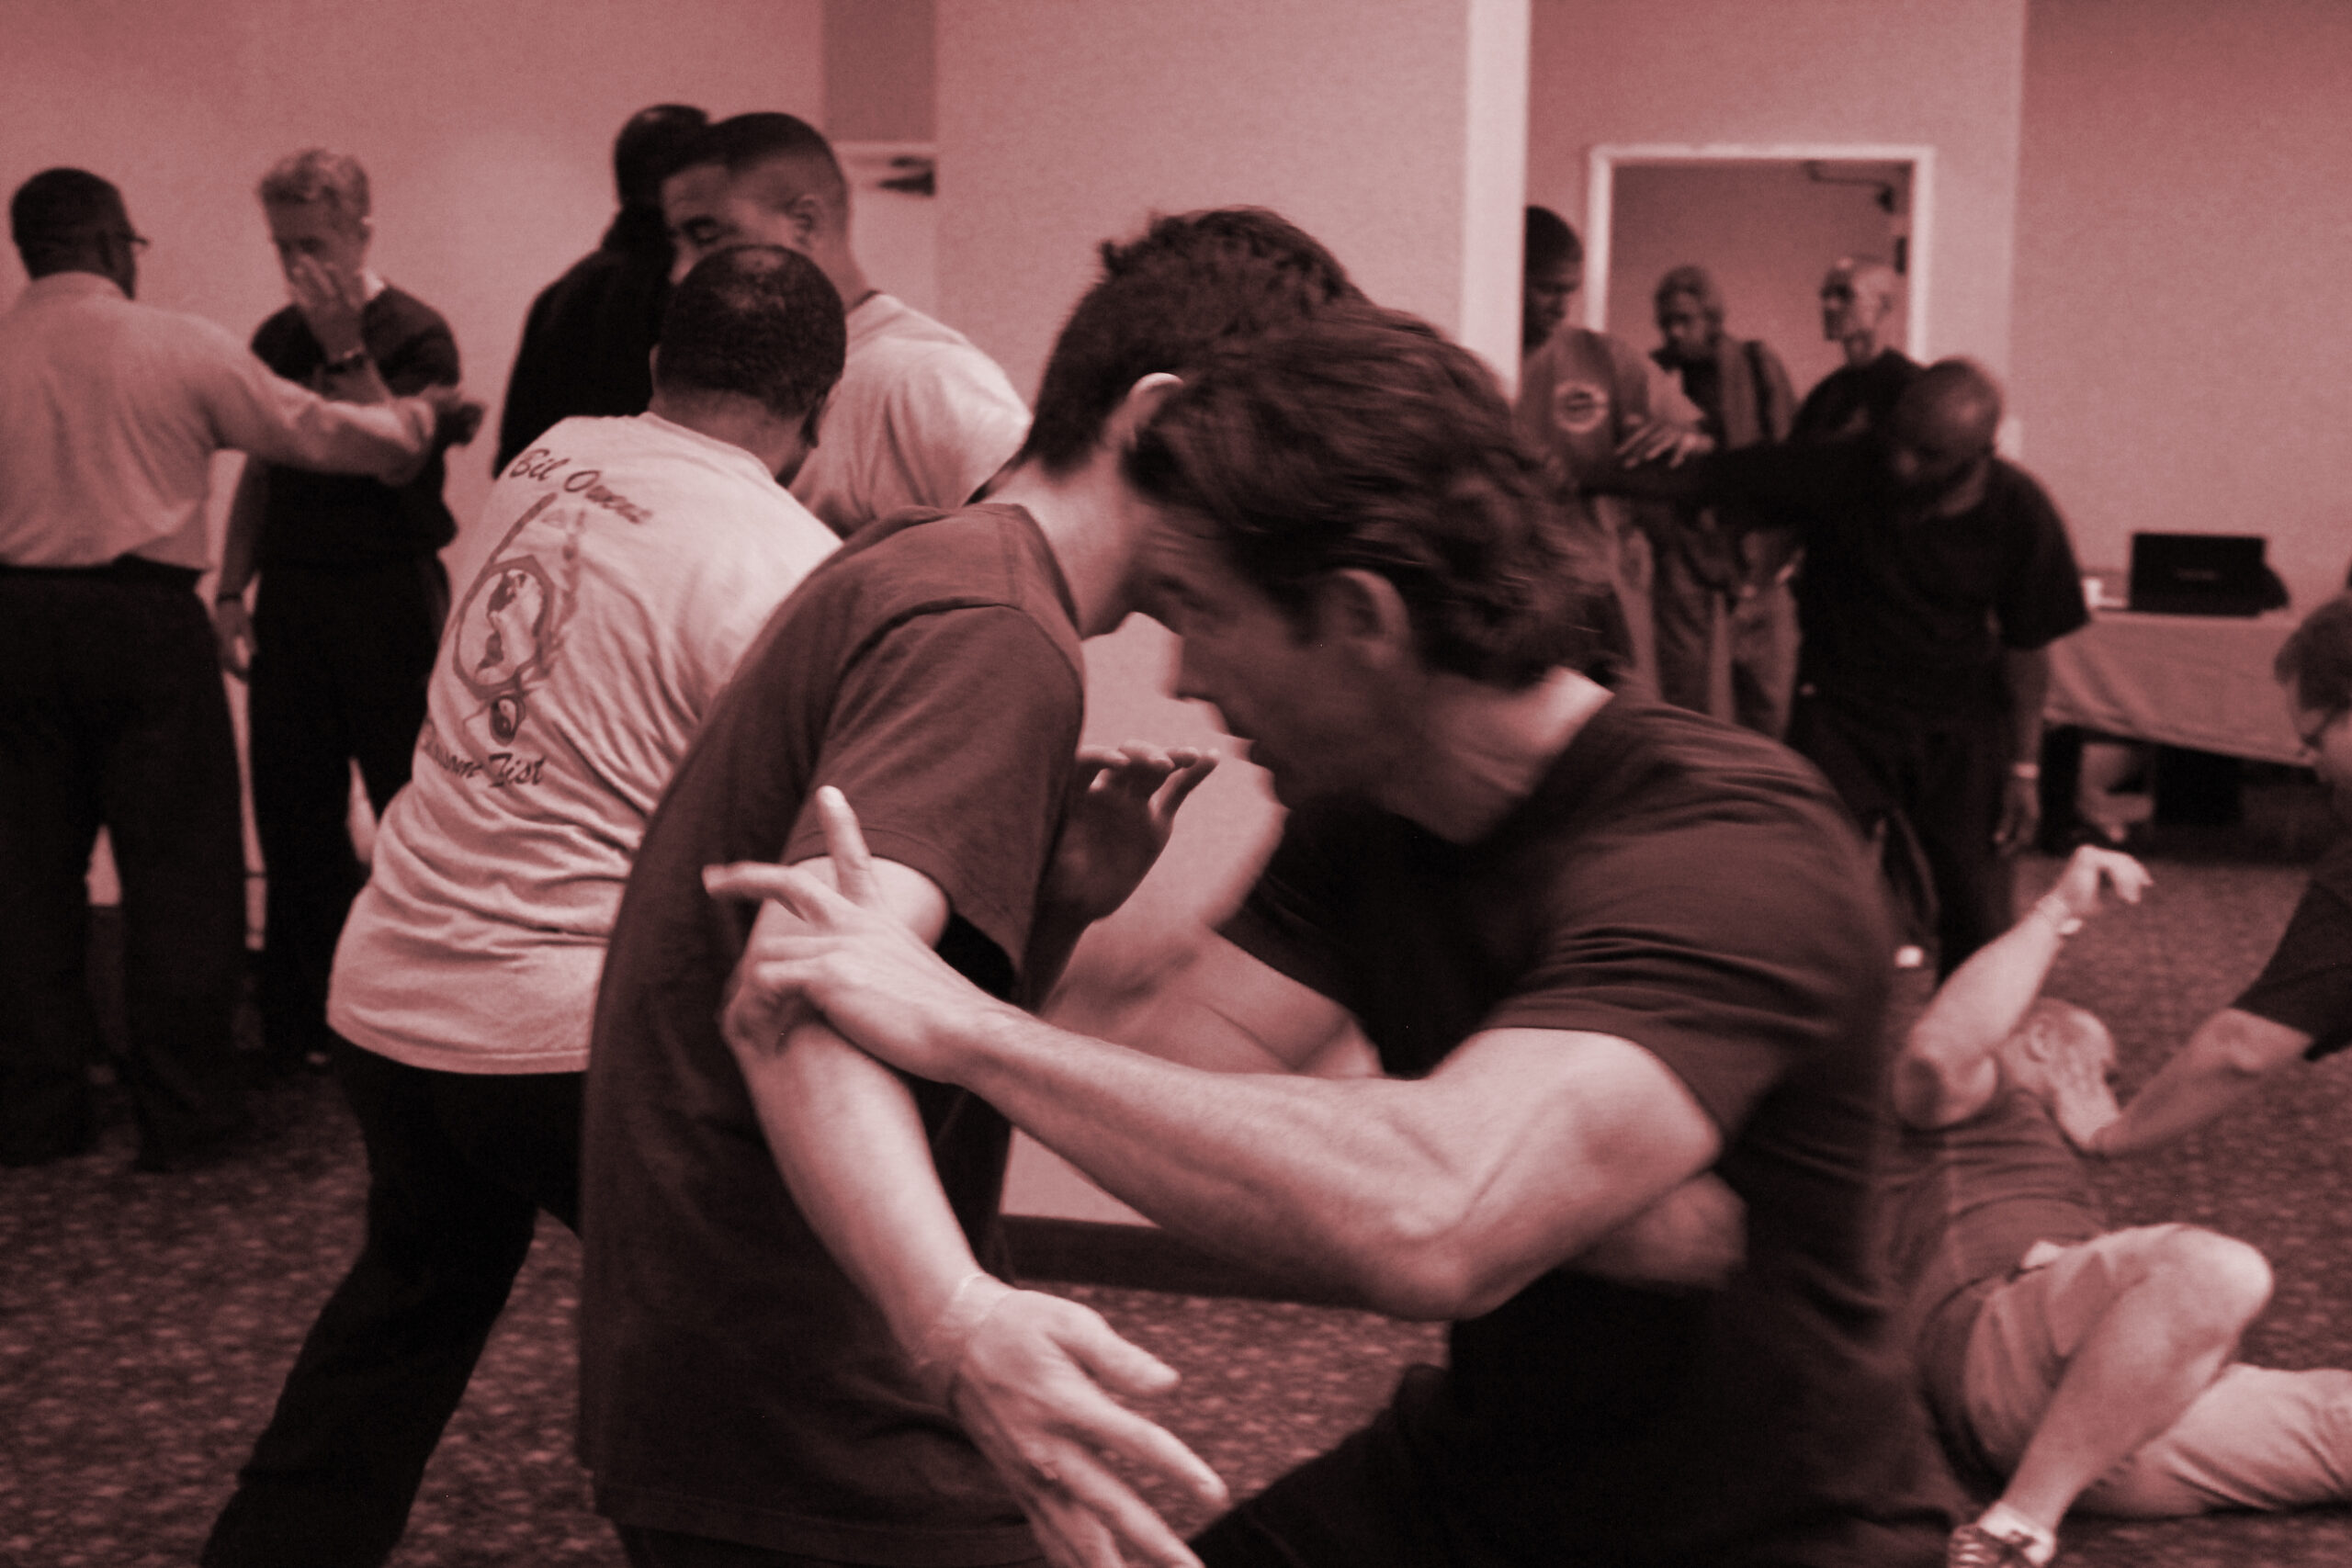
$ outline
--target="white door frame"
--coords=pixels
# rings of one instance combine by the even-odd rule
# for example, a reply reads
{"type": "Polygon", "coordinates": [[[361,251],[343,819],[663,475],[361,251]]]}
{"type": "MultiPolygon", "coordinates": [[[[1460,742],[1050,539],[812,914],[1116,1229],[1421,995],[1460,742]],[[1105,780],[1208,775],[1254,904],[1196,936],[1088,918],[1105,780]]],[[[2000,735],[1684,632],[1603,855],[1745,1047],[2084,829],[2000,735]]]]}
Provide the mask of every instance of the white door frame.
{"type": "Polygon", "coordinates": [[[1597,144],[1589,151],[1586,275],[1583,295],[1584,324],[1599,332],[1607,328],[1615,171],[1622,165],[1702,163],[1771,162],[1860,162],[1905,164],[1911,168],[1910,222],[1906,276],[1906,353],[1923,364],[1931,359],[1928,310],[1934,231],[1935,148],[1931,145],[1861,143],[1689,144],[1597,144]]]}

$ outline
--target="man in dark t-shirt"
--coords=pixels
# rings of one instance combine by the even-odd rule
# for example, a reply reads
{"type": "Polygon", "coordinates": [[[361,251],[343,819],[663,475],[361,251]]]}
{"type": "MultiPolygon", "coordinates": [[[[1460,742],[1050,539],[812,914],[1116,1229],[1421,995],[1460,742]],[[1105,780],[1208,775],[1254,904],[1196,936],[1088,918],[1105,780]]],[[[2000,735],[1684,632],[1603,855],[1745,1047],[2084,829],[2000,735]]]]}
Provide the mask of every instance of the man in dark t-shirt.
{"type": "Polygon", "coordinates": [[[2239,1337],[2269,1300],[2269,1269],[2254,1247],[2207,1229],[2176,1223],[2114,1229],[2064,1126],[2113,1118],[2114,1039],[2092,1013],[2038,993],[2066,936],[2099,909],[2101,882],[2135,902],[2150,878],[2130,857],[2086,846],[2029,913],[1953,975],[1909,1030],[1894,1068],[1895,1105],[1905,1126],[1887,1190],[1892,1261],[1926,1392],[1955,1461],[1999,1495],[1988,1511],[1955,1532],[1948,1561],[1962,1568],[2040,1568],[2055,1555],[2058,1525],[2070,1509],[2146,1517],[2343,1501],[2352,1491],[2352,1371],[2275,1371],[2234,1360],[2239,1337]]]}
{"type": "Polygon", "coordinates": [[[1010,1136],[1002,1117],[963,1090],[894,1076],[801,1012],[763,1005],[746,953],[795,929],[786,913],[713,897],[705,868],[781,858],[844,875],[820,824],[834,788],[858,799],[869,847],[851,882],[991,995],[1042,997],[1087,921],[1114,908],[1148,867],[1206,759],[1140,749],[1074,763],[1085,696],[1079,638],[1113,630],[1132,607],[1135,550],[1146,513],[1118,465],[1140,422],[1201,355],[1355,292],[1323,247],[1270,212],[1239,209],[1159,220],[1136,243],[1104,248],[1105,278],[1078,305],[1048,364],[1028,445],[987,503],[877,520],[808,577],[746,653],[649,824],[613,931],[600,987],[586,1089],[582,1178],[582,1445],[602,1511],[638,1563],[875,1563],[947,1568],[1078,1559],[1081,1542],[1117,1542],[1159,1560],[1180,1545],[1101,1459],[1108,1450],[1212,1501],[1221,1490],[1197,1458],[1106,1394],[1163,1388],[1174,1376],[1074,1303],[1010,1289],[982,1269],[1010,1136]],[[1081,1495],[1061,1483],[1083,1466],[1092,1481],[1081,1495]]]}
{"type": "Polygon", "coordinates": [[[2072,548],[2055,508],[2031,476],[1993,455],[2000,397],[1988,375],[1966,360],[1946,360],[1920,373],[1902,397],[1888,425],[1871,436],[1820,446],[1755,447],[1702,459],[1680,471],[1637,471],[1614,479],[1629,488],[1733,503],[1736,515],[1793,528],[1806,551],[1796,591],[1802,641],[1788,743],[1820,767],[1879,850],[1920,943],[1934,941],[1944,975],[2007,925],[2011,911],[2011,853],[2031,840],[2038,823],[2038,761],[2050,643],[2087,620],[2072,548]]]}
{"type": "MultiPolygon", "coordinates": [[[[249,745],[254,822],[266,869],[265,944],[258,987],[266,1065],[279,1071],[327,1061],[332,1039],[323,1012],[336,941],[366,874],[347,831],[353,764],[379,817],[407,780],[449,595],[438,551],[455,537],[455,521],[442,500],[444,464],[438,450],[405,484],[251,462],[229,517],[214,622],[226,667],[249,678],[249,745]],[[256,573],[262,582],[249,619],[243,595],[256,573]]],[[[259,186],[272,240],[299,300],[267,318],[253,338],[254,353],[280,376],[345,401],[373,401],[459,380],[458,352],[447,325],[430,307],[386,283],[365,265],[371,234],[368,177],[356,160],[313,148],[280,161],[259,186]]]]}
{"type": "Polygon", "coordinates": [[[1175,694],[1213,704],[1291,809],[1280,846],[1245,906],[1161,1000],[1145,1053],[1057,1032],[961,984],[917,942],[813,879],[778,869],[756,880],[809,923],[759,952],[758,987],[816,1004],[845,1034],[912,1073],[970,1089],[1172,1232],[1299,1282],[1399,1315],[1453,1322],[1448,1367],[1412,1371],[1376,1422],[1214,1525],[1193,1544],[1208,1564],[1926,1564],[1941,1551],[1951,1498],[1883,1309],[1871,1215],[1871,1173],[1886,1128],[1881,1025],[1888,936],[1860,845],[1818,777],[1776,745],[1692,714],[1620,700],[1576,670],[1593,625],[1556,567],[1565,541],[1498,390],[1476,360],[1410,319],[1372,311],[1328,315],[1208,364],[1158,412],[1125,469],[1159,509],[1143,592],[1182,641],[1175,694]],[[1295,1071],[1352,1020],[1378,1051],[1381,1076],[1318,1079],[1295,1071]]]}
{"type": "MultiPolygon", "coordinates": [[[[2235,1106],[2291,1061],[2316,1061],[2352,1045],[2352,833],[2342,833],[2322,855],[2270,959],[2245,992],[2203,1022],[2118,1118],[2090,1129],[2074,1129],[2088,1152],[2111,1156],[2133,1154],[2167,1143],[2235,1106]]],[[[2315,608],[2281,648],[2275,666],[2292,723],[2341,825],[2352,826],[2352,595],[2343,595],[2315,608]]]]}

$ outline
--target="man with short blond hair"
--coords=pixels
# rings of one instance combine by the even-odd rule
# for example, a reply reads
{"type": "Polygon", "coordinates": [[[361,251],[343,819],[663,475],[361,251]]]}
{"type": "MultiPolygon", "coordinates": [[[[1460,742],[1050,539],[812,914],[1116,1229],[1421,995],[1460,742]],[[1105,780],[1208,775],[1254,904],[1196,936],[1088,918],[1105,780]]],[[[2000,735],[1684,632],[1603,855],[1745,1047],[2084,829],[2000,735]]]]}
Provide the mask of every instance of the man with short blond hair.
{"type": "MultiPolygon", "coordinates": [[[[324,1063],[332,1046],[323,1010],[336,938],[366,874],[347,832],[353,766],[379,817],[407,780],[430,666],[448,605],[448,582],[437,552],[455,538],[456,525],[442,498],[444,467],[438,457],[397,488],[366,477],[312,475],[262,463],[250,464],[229,522],[214,615],[225,667],[249,681],[249,745],[254,818],[266,878],[259,994],[265,1066],[281,1073],[324,1063]],[[256,574],[261,585],[249,615],[245,592],[256,574]]],[[[294,300],[266,320],[252,340],[254,353],[281,377],[345,401],[365,402],[459,380],[458,349],[442,316],[368,267],[372,204],[367,172],[351,157],[314,147],[279,160],[258,184],[264,218],[294,300]]]]}

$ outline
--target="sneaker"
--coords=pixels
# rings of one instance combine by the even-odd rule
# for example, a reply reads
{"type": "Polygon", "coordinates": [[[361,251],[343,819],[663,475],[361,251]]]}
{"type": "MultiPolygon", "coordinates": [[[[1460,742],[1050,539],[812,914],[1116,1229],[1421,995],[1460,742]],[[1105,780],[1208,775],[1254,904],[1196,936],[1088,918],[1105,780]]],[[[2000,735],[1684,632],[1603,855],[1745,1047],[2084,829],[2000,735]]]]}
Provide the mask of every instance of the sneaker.
{"type": "Polygon", "coordinates": [[[1973,1522],[1957,1527],[1948,1540],[1945,1568],[2043,1568],[2027,1554],[2023,1543],[2006,1540],[1973,1522]]]}

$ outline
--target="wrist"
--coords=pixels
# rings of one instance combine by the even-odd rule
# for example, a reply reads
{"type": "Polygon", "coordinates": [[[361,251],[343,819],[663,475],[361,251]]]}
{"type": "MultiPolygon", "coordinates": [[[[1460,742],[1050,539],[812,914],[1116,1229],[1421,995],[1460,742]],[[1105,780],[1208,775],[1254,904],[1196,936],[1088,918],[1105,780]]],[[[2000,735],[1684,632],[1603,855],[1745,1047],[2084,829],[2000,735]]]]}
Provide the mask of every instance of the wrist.
{"type": "Polygon", "coordinates": [[[2071,936],[2080,930],[2084,922],[2081,917],[2074,913],[2070,905],[2053,891],[2038,899],[2029,912],[2029,918],[2038,918],[2047,922],[2056,936],[2063,939],[2071,936]]]}
{"type": "Polygon", "coordinates": [[[2010,776],[2020,781],[2038,782],[2041,775],[2041,764],[2036,761],[2021,760],[2010,763],[2010,776]]]}
{"type": "Polygon", "coordinates": [[[909,1353],[916,1382],[933,1403],[945,1406],[971,1339],[1014,1290],[991,1275],[975,1269],[958,1282],[909,1353]]]}

